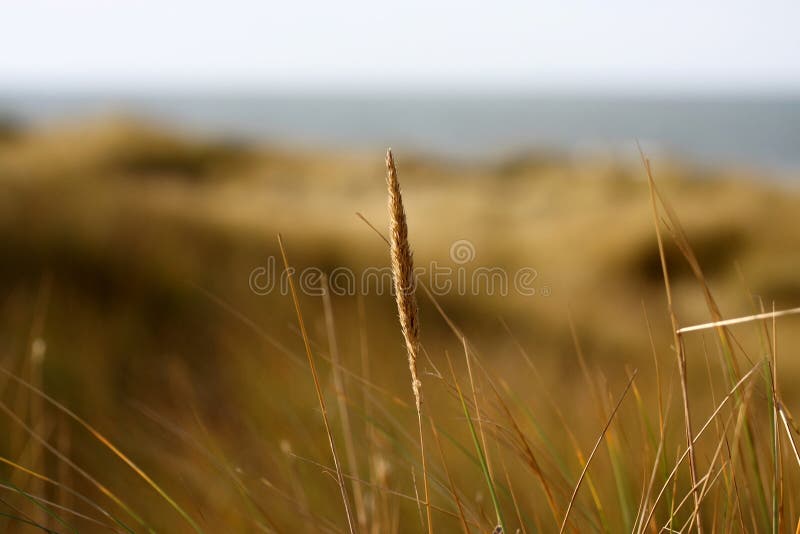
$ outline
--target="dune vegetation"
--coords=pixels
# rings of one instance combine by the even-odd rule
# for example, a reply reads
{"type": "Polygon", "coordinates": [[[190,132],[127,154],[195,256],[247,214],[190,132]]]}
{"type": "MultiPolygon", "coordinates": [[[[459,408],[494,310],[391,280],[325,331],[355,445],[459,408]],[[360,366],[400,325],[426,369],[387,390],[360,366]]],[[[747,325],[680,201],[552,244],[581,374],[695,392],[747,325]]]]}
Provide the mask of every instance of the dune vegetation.
{"type": "Polygon", "coordinates": [[[749,170],[701,167],[655,157],[653,162],[531,152],[495,161],[461,162],[397,153],[397,173],[387,172],[382,154],[318,152],[204,138],[124,119],[34,128],[3,122],[0,129],[0,532],[500,532],[793,532],[800,527],[800,436],[791,414],[800,411],[797,316],[771,313],[800,306],[800,195],[792,185],[749,170]],[[760,319],[679,332],[684,327],[759,314],[760,319]],[[429,277],[432,271],[444,273],[444,287],[429,277]]]}

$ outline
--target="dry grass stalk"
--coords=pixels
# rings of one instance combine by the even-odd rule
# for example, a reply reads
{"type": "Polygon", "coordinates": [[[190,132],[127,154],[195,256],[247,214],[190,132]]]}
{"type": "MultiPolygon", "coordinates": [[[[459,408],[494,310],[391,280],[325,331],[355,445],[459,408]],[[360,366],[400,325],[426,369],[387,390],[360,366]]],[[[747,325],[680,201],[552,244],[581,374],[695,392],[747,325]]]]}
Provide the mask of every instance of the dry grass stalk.
{"type": "Polygon", "coordinates": [[[786,413],[784,408],[782,402],[779,402],[777,407],[780,416],[784,427],[795,458],[797,461],[799,467],[800,465],[800,452],[798,452],[798,447],[796,443],[789,423],[787,420],[786,413]]]}
{"type": "Polygon", "coordinates": [[[443,449],[435,425],[432,419],[430,421],[432,431],[439,453],[442,464],[448,483],[450,492],[457,507],[461,527],[465,534],[470,534],[470,530],[466,518],[461,500],[447,464],[443,449]]]}
{"type": "MultiPolygon", "coordinates": [[[[715,420],[731,398],[734,398],[742,385],[748,382],[751,377],[761,368],[764,362],[758,362],[737,382],[721,400],[715,409],[706,421],[694,435],[695,444],[699,439],[715,420]]],[[[652,518],[661,499],[666,491],[670,481],[677,480],[675,476],[678,470],[684,461],[693,449],[688,444],[683,453],[678,456],[673,468],[667,476],[660,490],[650,506],[650,510],[645,521],[640,524],[644,525],[649,525],[652,518]]],[[[743,413],[743,409],[746,404],[740,404],[740,413],[743,413]]],[[[696,490],[693,484],[691,492],[696,493],[696,490]]],[[[675,492],[675,488],[673,486],[673,496],[675,492]]],[[[670,513],[670,518],[674,515],[670,513]]],[[[740,438],[737,434],[736,439],[740,438]]]]}
{"type": "Polygon", "coordinates": [[[747,316],[712,322],[680,328],[678,331],[679,334],[696,331],[733,325],[744,323],[769,319],[774,319],[790,315],[800,314],[800,307],[790,309],[761,313],[747,316]]]}
{"type": "MultiPolygon", "coordinates": [[[[673,303],[669,272],[666,259],[663,239],[661,233],[658,212],[656,187],[649,161],[640,150],[640,154],[647,174],[650,195],[651,207],[654,223],[663,278],[664,282],[669,314],[673,332],[673,340],[678,365],[683,405],[685,432],[689,455],[689,467],[692,485],[694,489],[694,502],[698,509],[700,500],[694,445],[694,435],[692,427],[688,388],[687,372],[683,341],[681,337],[679,324],[673,303]]],[[[702,534],[702,522],[698,519],[697,526],[697,534],[702,534]]]]}
{"type": "Polygon", "coordinates": [[[567,526],[570,513],[574,505],[578,492],[587,473],[590,465],[612,422],[621,405],[632,385],[635,378],[639,370],[634,370],[624,390],[606,422],[588,457],[588,458],[574,487],[569,501],[559,530],[559,534],[563,533],[567,526]]]}
{"type": "MultiPolygon", "coordinates": [[[[347,404],[344,379],[340,369],[340,361],[329,285],[327,276],[323,276],[321,282],[323,291],[322,295],[324,316],[329,345],[329,349],[332,365],[331,369],[336,395],[337,405],[339,410],[345,446],[345,455],[351,472],[357,477],[359,472],[356,456],[356,449],[347,404]]],[[[354,478],[352,482],[353,497],[356,516],[360,530],[365,531],[367,526],[367,518],[361,486],[354,478]]]]}
{"type": "Polygon", "coordinates": [[[305,348],[309,366],[311,371],[315,389],[317,396],[328,441],[334,463],[337,481],[344,506],[350,534],[355,534],[355,523],[345,485],[343,472],[336,448],[327,413],[327,409],[311,348],[293,279],[292,274],[281,236],[278,234],[278,242],[283,261],[288,277],[290,290],[305,348]]]}
{"type": "Polygon", "coordinates": [[[490,476],[494,481],[494,473],[492,468],[490,456],[488,450],[486,437],[483,424],[484,416],[481,412],[478,399],[477,392],[471,366],[470,359],[471,358],[466,338],[462,337],[462,344],[464,351],[466,364],[470,386],[476,413],[476,416],[481,443],[486,454],[487,468],[490,476]]]}
{"type": "MultiPolygon", "coordinates": [[[[31,427],[20,418],[4,402],[0,401],[0,411],[9,417],[13,422],[27,433],[31,439],[36,441],[56,458],[70,466],[74,471],[97,489],[101,493],[107,497],[132,518],[136,520],[143,528],[150,530],[149,525],[119,497],[90,474],[61,453],[60,451],[50,444],[31,427]]],[[[10,375],[12,379],[16,379],[14,375],[10,375]]],[[[9,463],[4,459],[3,463],[9,463]]]]}
{"type": "Polygon", "coordinates": [[[407,349],[409,367],[418,420],[420,447],[422,462],[424,492],[427,514],[428,531],[432,533],[432,521],[429,488],[423,436],[421,382],[418,377],[417,362],[420,350],[418,309],[415,292],[415,282],[412,251],[408,239],[408,228],[396,168],[391,150],[389,148],[386,157],[388,195],[388,206],[390,217],[390,247],[395,296],[401,328],[407,349]]]}

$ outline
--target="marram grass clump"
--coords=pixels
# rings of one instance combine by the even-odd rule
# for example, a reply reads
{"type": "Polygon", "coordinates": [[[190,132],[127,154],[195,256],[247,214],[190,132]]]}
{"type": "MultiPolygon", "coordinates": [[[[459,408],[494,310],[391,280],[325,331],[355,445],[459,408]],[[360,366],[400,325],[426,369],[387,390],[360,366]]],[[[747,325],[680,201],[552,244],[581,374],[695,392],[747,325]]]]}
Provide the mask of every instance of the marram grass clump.
{"type": "MultiPolygon", "coordinates": [[[[383,244],[357,223],[347,236],[302,242],[314,230],[306,224],[312,210],[326,229],[343,209],[327,196],[335,179],[292,188],[268,185],[264,198],[253,194],[253,182],[208,183],[108,180],[69,184],[82,194],[59,194],[59,203],[8,202],[6,221],[38,216],[37,225],[16,224],[44,251],[58,241],[31,233],[50,225],[65,233],[81,212],[115,215],[117,225],[138,208],[134,233],[162,246],[136,249],[129,233],[113,233],[128,275],[136,267],[126,259],[141,256],[142,265],[191,266],[174,277],[204,287],[190,307],[165,307],[161,298],[137,310],[105,290],[97,315],[84,289],[101,265],[80,271],[84,285],[67,285],[74,261],[89,245],[71,250],[62,264],[52,255],[52,284],[28,285],[41,294],[30,311],[23,306],[25,290],[4,292],[0,340],[0,532],[27,534],[33,532],[251,532],[532,534],[541,532],[658,534],[665,533],[797,532],[800,515],[800,458],[793,412],[798,402],[794,293],[774,307],[762,284],[748,294],[748,276],[784,272],[786,287],[795,287],[796,269],[769,271],[765,261],[741,264],[744,305],[704,262],[696,222],[713,221],[707,196],[736,215],[711,227],[746,226],[751,244],[766,236],[760,258],[796,268],[792,245],[799,202],[787,193],[736,200],[715,183],[657,191],[653,179],[627,184],[624,196],[611,195],[604,180],[585,182],[529,174],[509,182],[485,169],[468,180],[443,165],[426,184],[425,210],[415,211],[410,230],[395,158],[387,153],[385,190],[377,159],[359,175],[371,196],[357,198],[380,213],[388,190],[388,233],[383,244]],[[543,273],[552,255],[569,253],[569,264],[601,280],[617,262],[599,263],[626,250],[610,236],[625,234],[664,270],[655,283],[629,279],[626,268],[605,290],[573,290],[572,315],[558,298],[515,299],[518,309],[491,307],[499,298],[436,294],[415,276],[412,243],[419,262],[437,252],[429,246],[471,230],[517,247],[505,257],[481,242],[481,263],[539,255],[543,273]],[[245,250],[233,231],[204,242],[204,224],[173,235],[164,230],[211,217],[202,208],[221,196],[237,218],[248,200],[257,220],[279,217],[252,249],[260,261],[266,246],[283,253],[289,288],[268,298],[236,298],[251,264],[220,270],[222,260],[245,250]],[[385,262],[388,250],[393,293],[339,295],[332,270],[321,294],[307,291],[300,268],[315,264],[350,266],[385,262]],[[154,359],[131,358],[110,374],[123,346],[154,359]],[[152,330],[173,339],[170,345],[143,344],[142,335],[152,330]],[[680,192],[683,227],[663,192],[680,192]],[[442,205],[432,200],[446,198],[453,217],[433,229],[442,205]],[[164,203],[164,192],[192,218],[176,217],[164,203]],[[73,206],[56,219],[33,207],[73,206]],[[188,256],[178,244],[209,247],[204,255],[188,256]],[[239,197],[210,194],[221,186],[238,188],[239,197]],[[180,328],[186,308],[204,313],[180,328]],[[116,196],[124,193],[127,210],[111,209],[116,196]],[[615,359],[597,347],[612,339],[615,359]],[[275,248],[272,229],[289,230],[275,248]],[[98,210],[75,208],[77,200],[96,203],[98,210]],[[496,319],[504,311],[496,332],[483,326],[496,319]],[[527,240],[538,232],[559,238],[527,240]],[[154,195],[127,195],[140,187],[154,195]],[[153,328],[131,329],[138,319],[153,328]],[[102,186],[108,195],[91,197],[102,186]],[[97,396],[107,388],[116,396],[97,396]]],[[[302,157],[290,168],[280,163],[272,178],[314,175],[302,157]]],[[[3,264],[28,266],[20,242],[3,264]]],[[[427,179],[432,168],[416,164],[404,167],[427,179]]],[[[352,184],[342,188],[341,202],[352,202],[352,184]]],[[[336,166],[318,165],[326,177],[336,177],[336,166]]],[[[22,284],[8,268],[6,288],[22,284]]]]}

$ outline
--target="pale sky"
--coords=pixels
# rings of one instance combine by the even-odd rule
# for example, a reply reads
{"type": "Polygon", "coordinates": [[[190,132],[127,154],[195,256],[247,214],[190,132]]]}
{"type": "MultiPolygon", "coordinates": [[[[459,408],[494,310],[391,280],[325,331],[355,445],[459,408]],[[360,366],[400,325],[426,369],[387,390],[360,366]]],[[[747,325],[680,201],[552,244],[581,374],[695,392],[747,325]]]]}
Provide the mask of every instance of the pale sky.
{"type": "Polygon", "coordinates": [[[366,90],[571,90],[729,92],[758,91],[800,93],[800,0],[721,1],[681,0],[650,2],[645,0],[447,1],[404,0],[391,3],[349,0],[311,1],[177,0],[4,0],[0,9],[0,90],[6,89],[231,90],[299,90],[315,92],[366,90]]]}

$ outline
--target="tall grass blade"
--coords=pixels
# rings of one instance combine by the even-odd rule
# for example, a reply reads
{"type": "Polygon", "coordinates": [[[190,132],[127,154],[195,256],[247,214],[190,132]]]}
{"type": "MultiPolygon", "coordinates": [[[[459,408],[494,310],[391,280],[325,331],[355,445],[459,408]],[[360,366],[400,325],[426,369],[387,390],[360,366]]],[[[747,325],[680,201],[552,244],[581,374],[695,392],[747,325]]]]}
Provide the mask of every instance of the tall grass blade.
{"type": "Polygon", "coordinates": [[[282,237],[278,234],[278,242],[284,265],[288,278],[290,290],[305,348],[309,366],[311,371],[315,389],[323,420],[324,426],[335,467],[336,477],[345,511],[349,532],[355,534],[355,527],[340,461],[337,452],[328,418],[326,405],[319,379],[304,321],[295,287],[293,272],[290,266],[283,242],[282,237]]]}
{"type": "Polygon", "coordinates": [[[625,397],[630,389],[636,376],[638,371],[634,370],[614,409],[612,411],[606,423],[594,445],[590,453],[573,490],[559,530],[560,534],[566,529],[570,513],[574,505],[580,487],[587,473],[589,467],[604,437],[625,397]]]}

